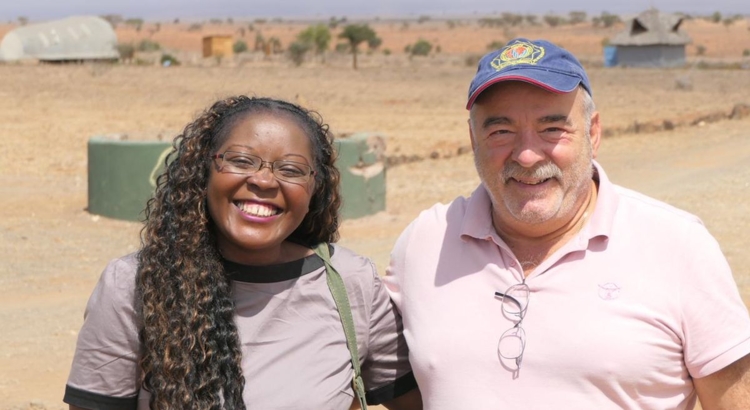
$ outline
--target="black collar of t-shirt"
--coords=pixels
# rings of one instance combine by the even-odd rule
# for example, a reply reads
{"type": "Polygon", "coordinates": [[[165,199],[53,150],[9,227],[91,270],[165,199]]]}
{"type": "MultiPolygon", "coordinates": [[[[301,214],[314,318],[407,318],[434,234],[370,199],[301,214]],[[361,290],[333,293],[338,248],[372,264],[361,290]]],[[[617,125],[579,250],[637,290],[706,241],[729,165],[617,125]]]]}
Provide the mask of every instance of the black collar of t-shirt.
{"type": "MultiPolygon", "coordinates": [[[[295,279],[318,270],[325,265],[323,261],[317,254],[313,254],[306,257],[292,261],[278,264],[258,266],[241,264],[224,259],[221,260],[226,274],[233,280],[252,283],[272,283],[285,281],[295,279]]],[[[333,246],[329,246],[331,254],[333,254],[333,246]]]]}

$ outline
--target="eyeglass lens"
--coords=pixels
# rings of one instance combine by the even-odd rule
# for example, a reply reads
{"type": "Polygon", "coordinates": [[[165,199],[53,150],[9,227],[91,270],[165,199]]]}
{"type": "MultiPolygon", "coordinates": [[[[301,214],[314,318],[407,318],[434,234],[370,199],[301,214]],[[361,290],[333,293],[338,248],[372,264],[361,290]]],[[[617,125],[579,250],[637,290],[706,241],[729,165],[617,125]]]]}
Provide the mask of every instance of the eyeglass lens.
{"type": "Polygon", "coordinates": [[[521,321],[525,315],[528,304],[529,292],[529,288],[524,282],[510,287],[505,293],[502,300],[502,306],[503,312],[506,318],[512,321],[517,322],[521,321]]]}
{"type": "Polygon", "coordinates": [[[503,315],[509,320],[514,323],[513,327],[507,330],[502,334],[498,343],[498,355],[504,359],[514,360],[519,369],[525,348],[526,339],[525,332],[521,325],[527,310],[530,292],[528,286],[524,283],[522,283],[511,286],[504,294],[498,292],[495,294],[502,297],[502,307],[503,315]]]}

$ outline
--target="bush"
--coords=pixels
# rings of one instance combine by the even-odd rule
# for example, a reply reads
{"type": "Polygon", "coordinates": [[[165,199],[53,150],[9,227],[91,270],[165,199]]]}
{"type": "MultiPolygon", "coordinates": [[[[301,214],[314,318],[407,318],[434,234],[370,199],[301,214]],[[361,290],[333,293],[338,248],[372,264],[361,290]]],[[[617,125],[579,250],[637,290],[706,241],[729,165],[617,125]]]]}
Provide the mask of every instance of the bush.
{"type": "Polygon", "coordinates": [[[144,22],[145,21],[141,18],[129,18],[125,20],[125,24],[132,26],[142,26],[144,22]]]}
{"type": "Polygon", "coordinates": [[[295,66],[300,66],[304,61],[305,56],[312,46],[309,42],[301,41],[295,41],[289,45],[288,50],[289,55],[295,66]]]}
{"type": "Polygon", "coordinates": [[[236,54],[242,53],[247,51],[248,47],[246,42],[242,40],[237,40],[233,45],[233,52],[236,54]]]}
{"type": "Polygon", "coordinates": [[[135,48],[132,43],[121,43],[117,45],[117,50],[121,60],[126,61],[132,61],[135,53],[135,48]]]}
{"type": "Polygon", "coordinates": [[[415,43],[413,44],[408,52],[413,56],[427,56],[432,50],[432,44],[424,39],[420,39],[415,43]]]}
{"type": "Polygon", "coordinates": [[[382,39],[378,37],[373,37],[375,38],[372,38],[367,41],[368,45],[369,50],[376,50],[382,43],[382,39]]]}
{"type": "Polygon", "coordinates": [[[495,40],[487,45],[487,49],[488,51],[492,51],[500,49],[504,47],[506,43],[505,41],[497,40],[495,40]]]}
{"type": "Polygon", "coordinates": [[[706,47],[702,45],[697,45],[696,50],[697,55],[701,56],[705,54],[706,50],[706,47]]]}
{"type": "Polygon", "coordinates": [[[480,18],[478,21],[478,25],[481,27],[488,27],[490,28],[495,27],[499,27],[503,26],[504,22],[501,18],[490,18],[486,17],[488,18],[480,18]]]}
{"type": "Polygon", "coordinates": [[[157,51],[161,49],[161,47],[159,43],[151,40],[145,39],[138,44],[137,49],[138,51],[145,52],[157,51]]]}
{"type": "Polygon", "coordinates": [[[482,56],[477,54],[472,54],[465,57],[464,64],[469,67],[476,67],[478,64],[482,56]]]}
{"type": "Polygon", "coordinates": [[[162,66],[176,66],[180,65],[180,61],[178,59],[171,55],[166,53],[161,56],[160,62],[162,66]]]}
{"type": "Polygon", "coordinates": [[[742,53],[743,57],[749,57],[750,55],[750,49],[744,49],[742,53]]]}

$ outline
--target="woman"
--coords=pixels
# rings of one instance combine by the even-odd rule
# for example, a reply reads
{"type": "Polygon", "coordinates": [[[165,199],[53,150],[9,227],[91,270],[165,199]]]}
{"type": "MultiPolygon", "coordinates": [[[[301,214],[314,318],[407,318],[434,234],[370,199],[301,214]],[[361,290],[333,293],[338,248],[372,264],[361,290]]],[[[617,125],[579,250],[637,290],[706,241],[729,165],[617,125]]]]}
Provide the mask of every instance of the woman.
{"type": "MultiPolygon", "coordinates": [[[[339,313],[327,284],[323,260],[311,248],[338,240],[339,178],[330,132],[316,115],[286,101],[241,96],[217,101],[177,137],[166,172],[159,178],[154,198],[148,202],[141,251],[110,262],[89,301],[64,399],[72,409],[349,409],[355,401],[352,386],[353,366],[339,313]]],[[[409,366],[400,321],[370,261],[344,248],[331,245],[333,266],[342,275],[351,308],[368,403],[381,403],[392,409],[421,408],[421,401],[409,366]]]]}

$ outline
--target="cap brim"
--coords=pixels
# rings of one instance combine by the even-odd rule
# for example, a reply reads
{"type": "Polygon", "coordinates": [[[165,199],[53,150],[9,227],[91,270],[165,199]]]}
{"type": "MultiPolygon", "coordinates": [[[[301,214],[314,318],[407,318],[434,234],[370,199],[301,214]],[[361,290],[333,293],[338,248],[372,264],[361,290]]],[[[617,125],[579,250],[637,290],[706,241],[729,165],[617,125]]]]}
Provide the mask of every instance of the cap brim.
{"type": "Polygon", "coordinates": [[[470,109],[480,94],[488,88],[497,83],[507,81],[520,81],[528,83],[554,93],[566,93],[574,91],[582,81],[578,76],[572,76],[558,72],[552,72],[545,70],[524,68],[511,71],[502,75],[489,77],[472,93],[466,105],[466,109],[470,109]]]}

